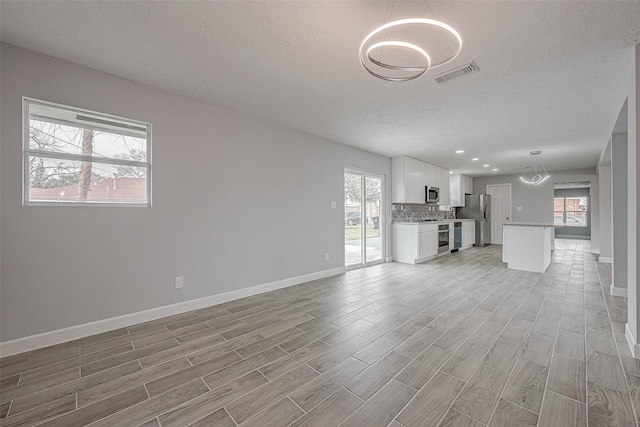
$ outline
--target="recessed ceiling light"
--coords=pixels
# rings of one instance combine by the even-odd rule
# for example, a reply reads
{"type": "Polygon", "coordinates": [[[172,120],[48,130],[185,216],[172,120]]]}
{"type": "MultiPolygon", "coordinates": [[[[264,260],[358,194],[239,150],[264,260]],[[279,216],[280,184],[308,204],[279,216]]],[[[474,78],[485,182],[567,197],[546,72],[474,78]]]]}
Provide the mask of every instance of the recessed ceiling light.
{"type": "Polygon", "coordinates": [[[495,168],[491,170],[494,171],[494,172],[500,170],[498,168],[495,168]]]}
{"type": "Polygon", "coordinates": [[[460,154],[464,153],[464,150],[458,150],[457,149],[456,154],[460,154]]]}
{"type": "Polygon", "coordinates": [[[449,171],[449,174],[453,174],[454,172],[453,171],[449,171]]]}
{"type": "Polygon", "coordinates": [[[480,159],[478,158],[473,158],[470,160],[474,161],[478,161],[480,159]]]}
{"type": "Polygon", "coordinates": [[[490,166],[490,164],[484,164],[483,167],[485,167],[485,168],[490,166]]]}

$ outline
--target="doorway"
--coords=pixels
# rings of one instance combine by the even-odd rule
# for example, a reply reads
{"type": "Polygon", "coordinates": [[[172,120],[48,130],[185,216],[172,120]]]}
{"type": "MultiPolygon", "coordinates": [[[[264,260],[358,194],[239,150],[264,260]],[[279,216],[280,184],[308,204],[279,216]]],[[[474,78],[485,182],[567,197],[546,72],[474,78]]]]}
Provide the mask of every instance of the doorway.
{"type": "Polygon", "coordinates": [[[490,197],[491,210],[490,211],[491,233],[491,244],[503,245],[503,225],[510,222],[511,216],[511,186],[510,182],[505,184],[486,185],[486,192],[490,197]]]}
{"type": "Polygon", "coordinates": [[[345,221],[344,225],[345,235],[345,266],[349,269],[380,263],[384,260],[384,184],[384,176],[346,168],[344,176],[345,221]]]}

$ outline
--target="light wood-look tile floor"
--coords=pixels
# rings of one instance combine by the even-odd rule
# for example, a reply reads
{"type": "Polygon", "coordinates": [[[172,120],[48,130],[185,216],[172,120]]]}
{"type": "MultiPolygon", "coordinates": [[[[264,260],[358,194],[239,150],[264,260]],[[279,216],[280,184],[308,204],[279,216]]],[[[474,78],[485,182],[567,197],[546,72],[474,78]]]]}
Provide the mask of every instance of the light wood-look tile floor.
{"type": "Polygon", "coordinates": [[[544,275],[506,269],[501,260],[501,247],[474,248],[414,266],[390,263],[352,271],[345,274],[109,332],[0,360],[0,426],[248,426],[511,426],[636,426],[635,414],[640,410],[640,362],[632,359],[624,337],[626,299],[610,296],[611,268],[594,261],[588,241],[558,240],[552,263],[544,275]]]}

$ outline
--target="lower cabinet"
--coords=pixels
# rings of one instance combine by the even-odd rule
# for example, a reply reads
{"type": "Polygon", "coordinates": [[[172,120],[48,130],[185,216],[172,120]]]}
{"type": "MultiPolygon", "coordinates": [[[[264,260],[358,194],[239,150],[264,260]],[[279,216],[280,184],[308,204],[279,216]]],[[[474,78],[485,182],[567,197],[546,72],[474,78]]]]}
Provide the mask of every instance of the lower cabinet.
{"type": "Polygon", "coordinates": [[[475,244],[475,221],[463,221],[462,234],[462,248],[467,248],[475,244]]]}
{"type": "MultiPolygon", "coordinates": [[[[446,252],[439,253],[438,249],[438,223],[393,223],[392,229],[393,233],[392,237],[393,245],[393,261],[414,264],[442,255],[450,253],[446,252]]],[[[462,234],[462,245],[461,249],[465,249],[474,245],[475,241],[475,221],[463,221],[462,234]]],[[[453,236],[453,230],[451,227],[450,236],[453,236]]]]}
{"type": "Polygon", "coordinates": [[[419,232],[418,247],[418,258],[420,259],[432,257],[438,254],[438,231],[436,230],[434,231],[427,231],[419,232]]]}
{"type": "Polygon", "coordinates": [[[394,223],[392,228],[393,232],[393,260],[399,262],[414,264],[436,256],[438,253],[438,237],[437,224],[399,223],[394,223]]]}

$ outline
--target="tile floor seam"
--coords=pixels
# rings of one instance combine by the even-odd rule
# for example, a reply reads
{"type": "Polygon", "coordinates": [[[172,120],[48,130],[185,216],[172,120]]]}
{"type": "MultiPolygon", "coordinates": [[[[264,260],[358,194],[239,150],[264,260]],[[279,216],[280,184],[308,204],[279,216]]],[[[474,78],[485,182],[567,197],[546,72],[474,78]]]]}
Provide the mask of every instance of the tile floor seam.
{"type": "Polygon", "coordinates": [[[19,373],[18,382],[17,381],[16,386],[22,385],[20,383],[22,379],[23,373],[21,373],[23,372],[19,373]]]}
{"type": "Polygon", "coordinates": [[[233,418],[230,413],[227,409],[226,407],[222,407],[222,408],[229,417],[235,424],[237,426],[239,425],[233,418]]]}
{"type": "MultiPolygon", "coordinates": [[[[323,373],[317,370],[308,363],[310,361],[307,361],[301,364],[301,365],[303,364],[310,368],[314,371],[320,375],[323,373]]],[[[278,378],[283,375],[284,375],[289,372],[290,372],[290,370],[286,372],[275,378],[278,378]]],[[[328,372],[332,369],[330,369],[324,372],[328,372]]],[[[295,366],[294,368],[291,369],[295,369],[295,366]]],[[[348,356],[351,357],[353,356],[348,356]]],[[[345,359],[346,360],[349,358],[345,359]]],[[[300,366],[299,364],[298,366],[300,366]]]]}
{"type": "MultiPolygon", "coordinates": [[[[291,393],[284,397],[286,398],[283,399],[287,399],[290,401],[297,407],[301,410],[302,410],[303,414],[302,416],[303,416],[309,411],[306,411],[300,406],[290,397],[291,393]]],[[[325,399],[320,403],[324,402],[325,399]]],[[[291,392],[295,392],[295,390],[291,392]]]]}

